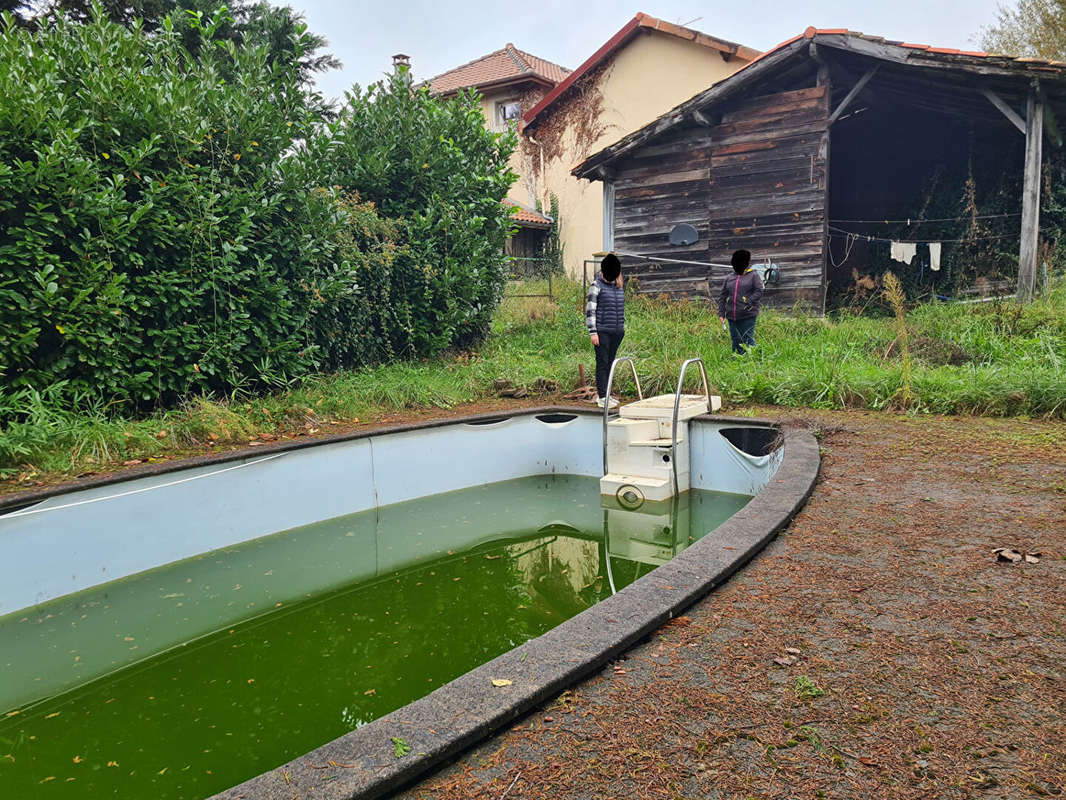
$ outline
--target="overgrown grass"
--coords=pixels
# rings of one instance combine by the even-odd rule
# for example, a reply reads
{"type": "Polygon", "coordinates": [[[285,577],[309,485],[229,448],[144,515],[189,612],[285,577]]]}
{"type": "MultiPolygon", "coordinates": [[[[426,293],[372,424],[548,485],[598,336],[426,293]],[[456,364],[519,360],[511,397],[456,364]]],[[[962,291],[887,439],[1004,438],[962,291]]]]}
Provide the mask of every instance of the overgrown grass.
{"type": "MultiPolygon", "coordinates": [[[[731,356],[728,338],[713,310],[695,302],[674,303],[645,297],[631,298],[627,305],[627,334],[619,353],[636,356],[645,393],[673,392],[681,360],[698,354],[704,359],[713,390],[734,405],[747,402],[823,408],[904,408],[915,413],[930,413],[1066,417],[1066,287],[1059,287],[1046,297],[1024,308],[1011,301],[966,305],[924,305],[910,312],[905,319],[913,349],[909,393],[903,392],[903,367],[897,350],[897,321],[844,314],[826,319],[768,311],[760,318],[756,332],[758,346],[744,358],[731,356]],[[953,345],[955,364],[936,364],[937,343],[953,345]]],[[[371,420],[398,410],[448,406],[493,397],[492,380],[503,377],[517,384],[531,384],[538,378],[556,380],[565,391],[576,385],[579,363],[592,378],[593,356],[583,324],[581,287],[555,281],[556,301],[539,298],[507,298],[496,315],[491,336],[476,352],[452,354],[430,361],[397,363],[307,380],[288,390],[263,397],[193,398],[184,407],[133,420],[112,417],[102,406],[62,407],[49,389],[0,396],[0,419],[14,420],[0,430],[0,477],[22,479],[79,473],[130,460],[170,457],[209,446],[228,447],[266,436],[328,433],[332,424],[371,420]]],[[[632,392],[625,375],[620,375],[621,391],[632,392]]],[[[690,390],[696,390],[697,374],[690,370],[690,390]]]]}

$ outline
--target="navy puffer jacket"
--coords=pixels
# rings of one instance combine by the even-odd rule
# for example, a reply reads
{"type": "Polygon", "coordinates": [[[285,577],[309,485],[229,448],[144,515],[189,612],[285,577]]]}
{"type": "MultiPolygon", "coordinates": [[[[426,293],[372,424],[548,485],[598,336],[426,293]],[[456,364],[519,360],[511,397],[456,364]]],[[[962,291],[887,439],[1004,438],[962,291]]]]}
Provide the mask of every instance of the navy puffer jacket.
{"type": "Polygon", "coordinates": [[[619,333],[624,331],[624,289],[616,286],[614,282],[607,283],[599,272],[589,289],[586,311],[586,325],[590,333],[607,332],[619,333]]]}

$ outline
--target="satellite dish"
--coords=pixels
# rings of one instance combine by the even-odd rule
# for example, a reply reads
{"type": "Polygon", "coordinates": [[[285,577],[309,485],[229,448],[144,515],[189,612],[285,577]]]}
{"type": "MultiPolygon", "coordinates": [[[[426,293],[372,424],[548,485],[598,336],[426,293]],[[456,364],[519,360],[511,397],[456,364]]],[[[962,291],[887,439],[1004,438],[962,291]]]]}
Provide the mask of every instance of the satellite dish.
{"type": "Polygon", "coordinates": [[[697,230],[691,224],[683,223],[675,226],[671,231],[669,235],[669,244],[672,246],[685,246],[694,244],[699,241],[699,236],[697,230]]]}

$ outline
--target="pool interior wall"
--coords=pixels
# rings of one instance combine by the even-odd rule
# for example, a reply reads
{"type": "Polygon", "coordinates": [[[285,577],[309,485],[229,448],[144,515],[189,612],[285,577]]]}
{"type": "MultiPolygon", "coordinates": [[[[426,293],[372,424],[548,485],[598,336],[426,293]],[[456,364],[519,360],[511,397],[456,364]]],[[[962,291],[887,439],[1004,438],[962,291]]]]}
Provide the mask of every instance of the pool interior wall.
{"type": "MultiPolygon", "coordinates": [[[[559,423],[560,414],[522,414],[503,419],[463,423],[377,435],[137,479],[60,495],[0,516],[0,618],[44,602],[217,549],[322,520],[488,483],[545,474],[602,475],[602,417],[577,414],[559,423]]],[[[755,495],[768,482],[781,458],[779,452],[765,456],[746,455],[717,432],[737,424],[701,418],[690,423],[691,487],[735,494],[755,495]]]]}

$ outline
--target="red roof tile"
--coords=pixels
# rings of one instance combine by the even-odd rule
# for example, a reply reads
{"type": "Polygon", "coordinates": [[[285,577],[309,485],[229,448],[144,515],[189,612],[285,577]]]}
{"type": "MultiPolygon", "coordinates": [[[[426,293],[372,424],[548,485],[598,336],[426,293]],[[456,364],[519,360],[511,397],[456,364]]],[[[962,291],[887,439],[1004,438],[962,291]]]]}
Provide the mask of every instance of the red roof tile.
{"type": "Polygon", "coordinates": [[[545,228],[550,227],[553,222],[552,218],[509,199],[504,199],[502,203],[512,208],[512,216],[522,227],[538,227],[545,228]]]}
{"type": "Polygon", "coordinates": [[[513,81],[532,80],[553,86],[571,73],[568,69],[518,49],[509,42],[504,48],[450,70],[429,80],[430,89],[433,94],[446,94],[466,88],[474,88],[513,81]]]}

